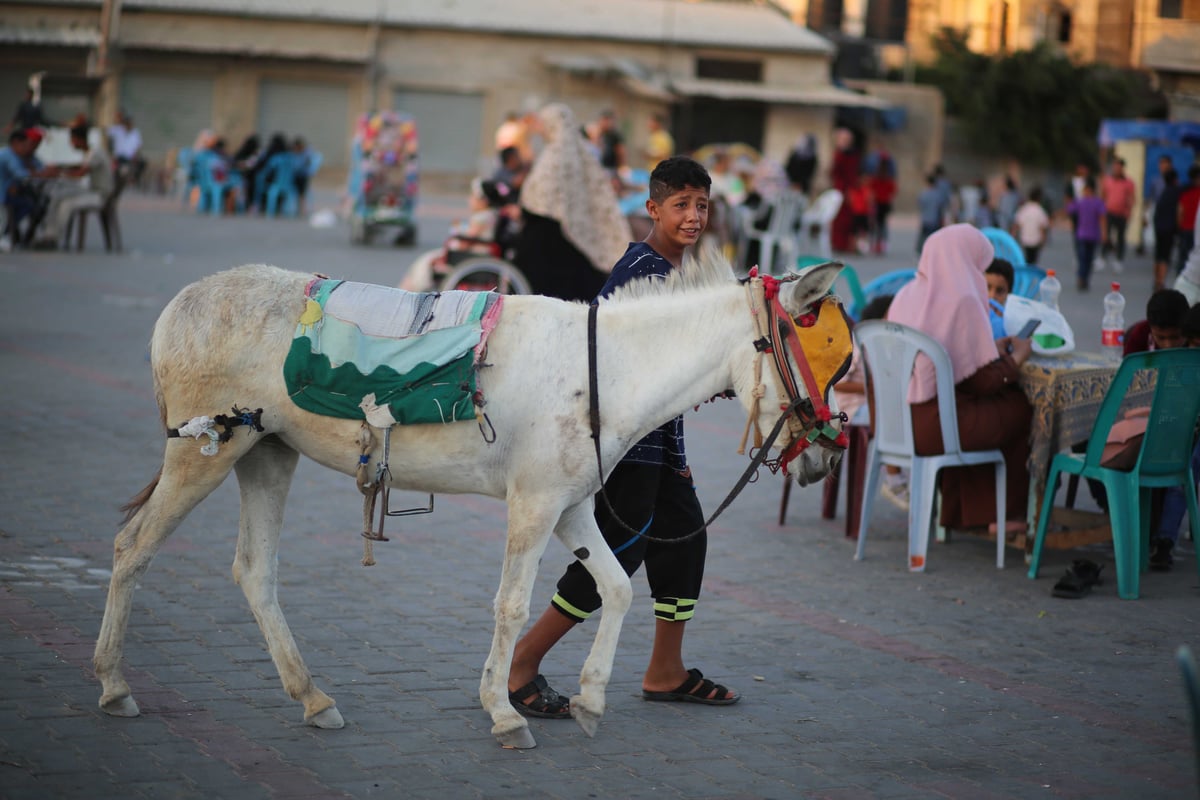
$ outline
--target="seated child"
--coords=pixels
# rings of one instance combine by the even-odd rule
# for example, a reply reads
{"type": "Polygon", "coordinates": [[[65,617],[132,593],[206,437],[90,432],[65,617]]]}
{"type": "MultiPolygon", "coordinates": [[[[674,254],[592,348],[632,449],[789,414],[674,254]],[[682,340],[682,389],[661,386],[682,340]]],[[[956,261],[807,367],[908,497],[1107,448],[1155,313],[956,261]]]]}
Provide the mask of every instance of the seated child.
{"type": "Polygon", "coordinates": [[[469,204],[470,215],[466,221],[458,221],[451,226],[450,235],[446,243],[447,263],[452,265],[474,255],[495,255],[496,234],[502,218],[498,210],[504,206],[511,191],[505,183],[475,179],[472,183],[469,204]]]}
{"type": "Polygon", "coordinates": [[[1152,350],[1165,349],[1184,346],[1185,342],[1181,329],[1183,318],[1189,311],[1187,299],[1182,293],[1174,289],[1160,289],[1152,294],[1147,304],[1146,319],[1133,324],[1125,333],[1124,355],[1152,350]]]}
{"type": "Polygon", "coordinates": [[[989,320],[992,326],[993,338],[998,339],[1006,336],[1003,318],[1004,308],[1015,281],[1014,269],[1011,263],[1005,259],[995,258],[985,271],[985,279],[987,283],[989,302],[989,320]]]}
{"type": "Polygon", "coordinates": [[[451,227],[450,234],[442,248],[423,254],[415,260],[400,283],[399,288],[415,292],[433,291],[451,267],[471,257],[483,255],[498,256],[507,235],[508,228],[519,215],[519,210],[514,201],[516,194],[508,185],[498,181],[476,179],[472,184],[469,206],[471,213],[466,221],[456,221],[451,227]]]}
{"type": "MultiPolygon", "coordinates": [[[[1187,301],[1183,294],[1173,289],[1162,289],[1152,294],[1147,304],[1147,318],[1134,324],[1125,333],[1124,355],[1160,349],[1166,349],[1184,346],[1186,342],[1182,327],[1185,315],[1189,313],[1187,301]]],[[[1133,465],[1130,460],[1135,458],[1149,411],[1148,407],[1128,408],[1115,423],[1107,438],[1106,455],[1100,465],[1116,469],[1130,469],[1133,465]]],[[[1101,509],[1108,512],[1106,489],[1100,481],[1089,478],[1088,484],[1091,495],[1101,509]]],[[[1072,452],[1086,452],[1087,441],[1072,445],[1072,452]]]]}
{"type": "MultiPolygon", "coordinates": [[[[851,421],[866,402],[866,392],[865,373],[860,349],[855,346],[850,367],[845,375],[834,385],[834,394],[839,410],[844,412],[851,421]]],[[[908,510],[909,502],[907,481],[901,469],[894,465],[885,465],[884,483],[880,491],[893,504],[904,510],[908,510]]],[[[887,311],[893,299],[893,295],[883,295],[873,299],[865,306],[861,315],[861,321],[886,318],[887,311]]]]}
{"type": "MultiPolygon", "coordinates": [[[[1150,547],[1149,567],[1153,570],[1160,571],[1170,570],[1173,564],[1173,551],[1178,539],[1179,530],[1187,508],[1187,502],[1183,487],[1171,487],[1165,490],[1158,530],[1151,540],[1150,547]]],[[[1187,310],[1180,323],[1181,334],[1188,347],[1200,347],[1200,302],[1187,310]]],[[[1196,442],[1192,451],[1191,464],[1194,478],[1200,475],[1200,441],[1196,442]]]]}

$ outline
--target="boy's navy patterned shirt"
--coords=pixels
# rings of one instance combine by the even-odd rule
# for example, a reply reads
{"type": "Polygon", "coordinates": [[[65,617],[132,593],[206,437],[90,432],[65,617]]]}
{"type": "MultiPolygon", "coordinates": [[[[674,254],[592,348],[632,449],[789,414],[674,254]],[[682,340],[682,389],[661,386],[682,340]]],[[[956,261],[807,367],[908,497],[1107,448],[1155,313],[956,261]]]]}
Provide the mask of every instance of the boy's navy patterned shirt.
{"type": "MultiPolygon", "coordinates": [[[[683,434],[683,416],[678,416],[648,434],[631,448],[622,461],[654,465],[665,464],[680,473],[687,468],[683,434]]],[[[672,271],[673,265],[643,241],[630,244],[626,252],[614,267],[598,297],[603,298],[608,296],[619,287],[633,280],[642,279],[663,279],[672,271]]]]}

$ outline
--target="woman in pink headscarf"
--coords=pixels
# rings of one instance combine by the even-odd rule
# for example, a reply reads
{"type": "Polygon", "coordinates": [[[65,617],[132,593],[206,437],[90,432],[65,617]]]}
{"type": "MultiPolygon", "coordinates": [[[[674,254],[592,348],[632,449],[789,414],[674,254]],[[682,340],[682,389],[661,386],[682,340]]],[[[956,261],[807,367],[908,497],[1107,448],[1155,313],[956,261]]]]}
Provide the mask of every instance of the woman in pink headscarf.
{"type": "MultiPolygon", "coordinates": [[[[1031,341],[1007,338],[993,340],[987,310],[987,285],[983,274],[994,258],[993,246],[979,230],[965,223],[943,228],[928,238],[920,257],[916,279],[899,290],[888,311],[887,319],[918,329],[937,340],[948,352],[952,366],[960,439],[964,450],[1001,449],[1007,469],[1007,533],[1024,532],[1029,479],[1027,465],[1032,408],[1018,384],[1020,365],[1031,355],[1031,341]]],[[[991,464],[943,470],[941,524],[946,528],[961,529],[995,525],[994,471],[991,464]]],[[[933,366],[927,359],[919,356],[909,391],[917,455],[934,455],[944,453],[933,366]]]]}

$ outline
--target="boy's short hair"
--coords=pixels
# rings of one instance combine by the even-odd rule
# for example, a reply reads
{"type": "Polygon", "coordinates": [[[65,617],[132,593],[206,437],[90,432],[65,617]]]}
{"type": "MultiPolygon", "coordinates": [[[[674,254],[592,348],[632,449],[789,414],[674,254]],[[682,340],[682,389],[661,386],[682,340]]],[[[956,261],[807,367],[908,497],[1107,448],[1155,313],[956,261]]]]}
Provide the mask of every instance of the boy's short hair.
{"type": "Polygon", "coordinates": [[[1182,333],[1185,338],[1190,339],[1200,338],[1200,302],[1191,306],[1183,316],[1179,324],[1182,333]]]}
{"type": "Polygon", "coordinates": [[[19,128],[13,130],[10,134],[8,140],[10,144],[18,142],[23,142],[28,140],[28,132],[24,129],[19,128]]]}
{"type": "Polygon", "coordinates": [[[1164,288],[1152,294],[1147,304],[1147,321],[1151,326],[1163,328],[1173,328],[1180,327],[1183,317],[1187,314],[1189,307],[1186,296],[1177,290],[1169,288],[1164,288]]]}
{"type": "Polygon", "coordinates": [[[1162,179],[1166,185],[1175,185],[1178,180],[1178,172],[1173,168],[1169,168],[1162,172],[1162,179]]]}
{"type": "Polygon", "coordinates": [[[89,136],[90,126],[85,122],[72,126],[69,130],[69,136],[74,139],[79,139],[86,142],[89,136]]]}
{"type": "Polygon", "coordinates": [[[984,273],[998,275],[1004,278],[1007,283],[1009,292],[1011,292],[1015,283],[1015,273],[1013,265],[1007,260],[996,257],[986,269],[984,273]]]}
{"type": "Polygon", "coordinates": [[[519,149],[514,146],[506,146],[499,151],[498,156],[500,162],[504,163],[514,156],[519,155],[519,149]]]}
{"type": "Polygon", "coordinates": [[[649,187],[650,199],[659,204],[672,194],[689,187],[710,191],[711,185],[711,177],[703,165],[688,156],[675,156],[663,160],[654,169],[650,176],[649,187]]]}
{"type": "Polygon", "coordinates": [[[860,321],[879,319],[885,319],[888,310],[894,298],[894,295],[886,294],[874,298],[865,305],[860,315],[860,321]]]}

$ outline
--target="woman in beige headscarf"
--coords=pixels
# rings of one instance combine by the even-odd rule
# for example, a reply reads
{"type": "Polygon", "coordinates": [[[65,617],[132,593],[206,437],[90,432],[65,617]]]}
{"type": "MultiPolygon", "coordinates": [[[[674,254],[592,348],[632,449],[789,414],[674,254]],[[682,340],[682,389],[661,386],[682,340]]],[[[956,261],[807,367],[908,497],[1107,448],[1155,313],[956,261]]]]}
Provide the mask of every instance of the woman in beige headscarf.
{"type": "Polygon", "coordinates": [[[627,220],[622,216],[610,178],[587,148],[579,126],[571,110],[563,104],[552,104],[542,109],[538,118],[545,145],[521,187],[522,229],[516,247],[515,264],[529,280],[536,293],[572,300],[592,300],[601,289],[611,268],[623,254],[633,236],[627,220]]]}

